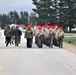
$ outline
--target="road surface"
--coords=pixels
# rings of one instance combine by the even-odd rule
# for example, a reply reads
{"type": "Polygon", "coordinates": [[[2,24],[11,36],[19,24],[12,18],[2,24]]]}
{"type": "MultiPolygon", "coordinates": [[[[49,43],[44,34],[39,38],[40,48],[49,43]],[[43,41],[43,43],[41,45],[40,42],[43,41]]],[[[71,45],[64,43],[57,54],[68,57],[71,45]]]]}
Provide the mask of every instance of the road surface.
{"type": "Polygon", "coordinates": [[[4,39],[5,37],[3,35],[3,31],[1,35],[0,33],[0,75],[76,75],[76,55],[70,52],[65,49],[57,48],[59,47],[50,48],[44,45],[43,48],[40,49],[36,46],[34,42],[33,43],[33,48],[29,49],[31,48],[26,48],[26,39],[25,41],[24,36],[22,36],[21,45],[20,43],[19,47],[15,47],[14,45],[8,45],[10,46],[6,47],[4,42],[5,41],[4,39]]]}

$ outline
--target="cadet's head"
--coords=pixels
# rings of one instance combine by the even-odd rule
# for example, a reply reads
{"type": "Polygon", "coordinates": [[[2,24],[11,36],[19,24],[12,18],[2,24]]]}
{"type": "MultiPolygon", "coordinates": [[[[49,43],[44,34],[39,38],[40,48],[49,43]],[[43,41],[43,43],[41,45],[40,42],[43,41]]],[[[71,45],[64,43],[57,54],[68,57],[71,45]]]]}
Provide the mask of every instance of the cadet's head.
{"type": "Polygon", "coordinates": [[[62,27],[60,27],[59,30],[62,31],[62,27]]]}
{"type": "Polygon", "coordinates": [[[31,29],[32,28],[29,24],[27,27],[27,29],[31,29]]]}
{"type": "Polygon", "coordinates": [[[10,25],[8,25],[7,28],[10,28],[10,25]]]}
{"type": "Polygon", "coordinates": [[[56,28],[57,31],[59,28],[56,28]]]}
{"type": "Polygon", "coordinates": [[[40,26],[38,26],[38,30],[42,30],[42,27],[40,26]]]}

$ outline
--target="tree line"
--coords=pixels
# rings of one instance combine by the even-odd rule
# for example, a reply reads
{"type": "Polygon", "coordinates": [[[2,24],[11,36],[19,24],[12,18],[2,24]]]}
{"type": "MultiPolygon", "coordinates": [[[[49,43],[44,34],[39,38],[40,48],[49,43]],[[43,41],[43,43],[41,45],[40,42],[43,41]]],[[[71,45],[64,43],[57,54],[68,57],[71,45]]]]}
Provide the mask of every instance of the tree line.
{"type": "Polygon", "coordinates": [[[35,24],[34,19],[35,14],[31,12],[31,14],[30,14],[26,11],[21,11],[20,13],[14,10],[15,11],[11,11],[7,14],[0,14],[0,26],[2,29],[8,25],[9,24],[23,24],[27,26],[28,24],[32,23],[34,25],[35,24]]]}
{"type": "Polygon", "coordinates": [[[43,23],[41,24],[46,23],[49,21],[53,22],[51,23],[53,24],[58,23],[61,27],[62,25],[65,30],[66,27],[70,27],[70,32],[71,30],[71,29],[76,27],[76,0],[32,0],[33,4],[37,7],[34,9],[33,7],[33,11],[36,13],[37,17],[35,18],[38,24],[39,23],[43,23]]]}

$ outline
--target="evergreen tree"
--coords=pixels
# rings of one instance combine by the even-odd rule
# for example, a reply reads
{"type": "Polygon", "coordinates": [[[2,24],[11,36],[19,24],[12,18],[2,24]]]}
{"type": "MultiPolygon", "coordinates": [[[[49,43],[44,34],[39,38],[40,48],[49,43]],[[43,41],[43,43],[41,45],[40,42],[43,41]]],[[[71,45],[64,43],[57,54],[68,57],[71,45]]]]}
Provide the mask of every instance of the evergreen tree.
{"type": "Polygon", "coordinates": [[[27,11],[24,11],[25,21],[26,26],[28,23],[28,15],[29,15],[27,11]]]}
{"type": "Polygon", "coordinates": [[[31,14],[29,16],[29,24],[35,25],[35,21],[36,17],[35,13],[31,12],[31,14]]]}
{"type": "Polygon", "coordinates": [[[18,24],[19,20],[19,15],[17,11],[15,11],[13,12],[14,16],[14,23],[17,24],[18,24]]]}
{"type": "Polygon", "coordinates": [[[28,23],[28,12],[26,11],[27,12],[23,11],[25,12],[21,11],[20,13],[20,17],[21,23],[27,25],[28,23]]]}
{"type": "Polygon", "coordinates": [[[37,6],[35,7],[37,8],[32,10],[38,15],[37,20],[38,23],[46,23],[48,21],[57,21],[55,20],[56,18],[55,14],[55,10],[56,9],[52,8],[53,4],[53,0],[32,0],[34,5],[37,6]]]}
{"type": "Polygon", "coordinates": [[[8,15],[4,14],[0,15],[0,25],[2,29],[8,24],[9,20],[8,15]]]}
{"type": "Polygon", "coordinates": [[[14,23],[14,15],[13,11],[10,11],[8,14],[10,21],[9,23],[12,23],[10,24],[14,23]]]}
{"type": "Polygon", "coordinates": [[[75,27],[76,23],[76,19],[75,21],[76,17],[75,15],[76,9],[75,11],[76,7],[74,6],[76,2],[76,0],[59,0],[59,4],[58,2],[59,7],[58,12],[59,10],[58,14],[59,12],[58,17],[58,19],[61,26],[63,24],[64,29],[66,26],[70,27],[70,32],[71,30],[71,29],[75,27]]]}

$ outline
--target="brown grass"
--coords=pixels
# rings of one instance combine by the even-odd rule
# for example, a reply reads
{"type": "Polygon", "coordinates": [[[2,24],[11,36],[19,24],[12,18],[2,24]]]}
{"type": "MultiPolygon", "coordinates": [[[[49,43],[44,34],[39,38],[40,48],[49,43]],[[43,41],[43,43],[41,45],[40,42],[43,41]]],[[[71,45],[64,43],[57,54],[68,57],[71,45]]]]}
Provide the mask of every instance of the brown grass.
{"type": "Polygon", "coordinates": [[[75,54],[76,54],[76,45],[75,45],[68,43],[64,42],[63,44],[63,48],[66,49],[71,52],[75,54]]]}

